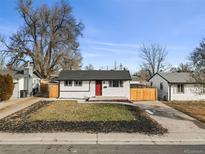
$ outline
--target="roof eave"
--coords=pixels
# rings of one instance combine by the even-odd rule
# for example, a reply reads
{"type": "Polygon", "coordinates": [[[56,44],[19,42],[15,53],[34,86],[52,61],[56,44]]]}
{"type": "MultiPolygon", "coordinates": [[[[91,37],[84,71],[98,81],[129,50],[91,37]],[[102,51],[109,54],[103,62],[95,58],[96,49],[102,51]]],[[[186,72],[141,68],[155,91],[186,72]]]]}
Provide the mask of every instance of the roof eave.
{"type": "Polygon", "coordinates": [[[205,84],[205,83],[193,82],[168,82],[171,84],[205,84]]]}
{"type": "Polygon", "coordinates": [[[127,80],[131,81],[131,79],[55,79],[58,81],[71,80],[77,80],[86,81],[90,81],[103,80],[101,81],[110,80],[122,80],[126,81],[124,80],[128,81],[127,80]]]}

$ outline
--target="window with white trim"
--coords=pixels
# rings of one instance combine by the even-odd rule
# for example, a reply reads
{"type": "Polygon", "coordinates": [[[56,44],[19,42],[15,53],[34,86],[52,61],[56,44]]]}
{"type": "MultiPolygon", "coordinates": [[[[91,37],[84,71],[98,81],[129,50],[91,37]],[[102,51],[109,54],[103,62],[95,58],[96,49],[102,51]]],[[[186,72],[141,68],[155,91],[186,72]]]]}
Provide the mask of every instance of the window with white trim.
{"type": "Polygon", "coordinates": [[[184,84],[177,84],[177,93],[184,93],[184,84]]]}
{"type": "Polygon", "coordinates": [[[119,80],[113,80],[109,81],[109,87],[123,87],[123,81],[119,80]]]}
{"type": "Polygon", "coordinates": [[[70,80],[65,80],[64,82],[64,86],[72,86],[73,84],[74,83],[70,80]]]}
{"type": "Polygon", "coordinates": [[[78,80],[74,81],[74,86],[79,87],[77,86],[82,86],[82,81],[78,80]]]}

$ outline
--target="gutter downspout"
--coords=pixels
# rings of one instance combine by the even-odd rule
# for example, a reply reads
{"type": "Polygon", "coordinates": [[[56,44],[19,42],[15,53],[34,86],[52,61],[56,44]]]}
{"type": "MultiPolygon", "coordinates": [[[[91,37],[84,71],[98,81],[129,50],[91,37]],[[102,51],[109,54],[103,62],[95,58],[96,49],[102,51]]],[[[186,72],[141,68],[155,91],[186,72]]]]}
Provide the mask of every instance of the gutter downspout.
{"type": "Polygon", "coordinates": [[[169,84],[169,91],[168,89],[169,99],[167,100],[171,101],[171,84],[169,84]]]}

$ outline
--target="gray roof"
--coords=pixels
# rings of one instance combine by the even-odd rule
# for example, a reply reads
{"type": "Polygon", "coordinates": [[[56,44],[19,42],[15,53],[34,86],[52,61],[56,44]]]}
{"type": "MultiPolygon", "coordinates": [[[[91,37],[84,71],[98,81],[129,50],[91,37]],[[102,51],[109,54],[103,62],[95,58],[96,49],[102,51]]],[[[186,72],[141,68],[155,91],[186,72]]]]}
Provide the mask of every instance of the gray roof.
{"type": "Polygon", "coordinates": [[[138,76],[131,76],[131,80],[134,81],[140,81],[140,80],[138,76]]]}
{"type": "Polygon", "coordinates": [[[41,74],[36,71],[34,71],[33,74],[33,78],[38,78],[42,79],[42,78],[41,74]]]}
{"type": "Polygon", "coordinates": [[[191,73],[185,72],[171,72],[169,73],[158,73],[158,74],[170,83],[195,83],[194,79],[193,78],[191,73]]]}
{"type": "Polygon", "coordinates": [[[111,70],[107,71],[103,70],[62,70],[59,75],[58,80],[131,80],[131,77],[129,71],[123,70],[116,70],[118,71],[111,70]]]}

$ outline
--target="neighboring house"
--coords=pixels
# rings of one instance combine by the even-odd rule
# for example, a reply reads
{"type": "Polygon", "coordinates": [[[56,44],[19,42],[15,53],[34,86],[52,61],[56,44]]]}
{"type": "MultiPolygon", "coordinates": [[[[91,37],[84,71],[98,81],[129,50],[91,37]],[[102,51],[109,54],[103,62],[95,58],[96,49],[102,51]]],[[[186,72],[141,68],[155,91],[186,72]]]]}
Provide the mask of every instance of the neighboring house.
{"type": "Polygon", "coordinates": [[[34,71],[33,74],[33,82],[32,87],[33,91],[33,95],[38,94],[36,93],[40,92],[40,91],[41,77],[38,73],[34,71]]]}
{"type": "Polygon", "coordinates": [[[141,82],[139,77],[137,76],[131,76],[130,87],[133,88],[139,88],[146,87],[146,84],[142,83],[141,82]]]}
{"type": "Polygon", "coordinates": [[[131,77],[129,71],[121,70],[116,71],[112,70],[108,71],[102,70],[65,70],[60,72],[58,79],[60,84],[60,88],[59,97],[62,98],[85,98],[99,96],[123,97],[130,98],[130,83],[131,77]]]}
{"type": "Polygon", "coordinates": [[[40,75],[33,71],[33,67],[32,64],[29,63],[19,68],[20,69],[15,71],[7,70],[0,70],[0,74],[6,75],[7,74],[11,75],[13,78],[14,88],[12,96],[12,98],[18,98],[28,96],[32,96],[32,95],[37,93],[40,89],[40,79],[41,81],[40,75]]]}
{"type": "Polygon", "coordinates": [[[140,84],[141,83],[139,77],[135,76],[131,76],[131,79],[130,84],[140,84]]]}
{"type": "Polygon", "coordinates": [[[205,100],[205,94],[203,94],[199,93],[201,86],[201,84],[194,82],[196,81],[192,78],[191,73],[177,72],[173,73],[157,73],[150,78],[149,81],[149,85],[158,89],[158,95],[159,99],[168,100],[170,101],[175,100],[205,100]]]}

